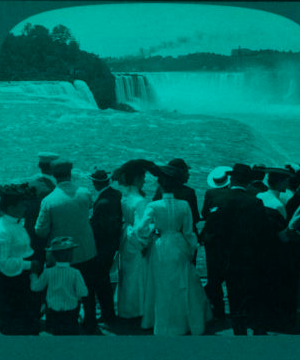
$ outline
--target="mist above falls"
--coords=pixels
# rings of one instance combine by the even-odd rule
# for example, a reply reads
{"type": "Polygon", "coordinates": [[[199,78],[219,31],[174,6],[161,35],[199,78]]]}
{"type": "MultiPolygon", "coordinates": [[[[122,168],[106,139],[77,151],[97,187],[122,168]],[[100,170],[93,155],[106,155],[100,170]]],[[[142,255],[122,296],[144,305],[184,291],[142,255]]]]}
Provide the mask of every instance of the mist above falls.
{"type": "Polygon", "coordinates": [[[242,72],[153,72],[117,75],[117,98],[119,102],[130,104],[138,110],[159,110],[176,111],[187,114],[198,113],[218,113],[268,111],[281,106],[300,106],[300,75],[292,69],[283,68],[272,71],[257,69],[253,69],[242,72]]]}

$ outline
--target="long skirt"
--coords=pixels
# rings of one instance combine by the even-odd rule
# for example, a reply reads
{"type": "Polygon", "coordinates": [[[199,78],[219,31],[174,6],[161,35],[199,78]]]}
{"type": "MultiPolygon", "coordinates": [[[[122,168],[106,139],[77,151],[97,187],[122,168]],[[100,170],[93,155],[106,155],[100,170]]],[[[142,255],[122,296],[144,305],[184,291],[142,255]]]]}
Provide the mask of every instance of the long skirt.
{"type": "Polygon", "coordinates": [[[183,335],[191,333],[193,335],[199,335],[204,333],[206,324],[212,317],[210,306],[196,270],[190,259],[175,246],[171,251],[161,252],[157,242],[152,245],[147,258],[149,267],[146,285],[144,315],[142,319],[142,328],[149,328],[154,327],[154,335],[183,335]]]}

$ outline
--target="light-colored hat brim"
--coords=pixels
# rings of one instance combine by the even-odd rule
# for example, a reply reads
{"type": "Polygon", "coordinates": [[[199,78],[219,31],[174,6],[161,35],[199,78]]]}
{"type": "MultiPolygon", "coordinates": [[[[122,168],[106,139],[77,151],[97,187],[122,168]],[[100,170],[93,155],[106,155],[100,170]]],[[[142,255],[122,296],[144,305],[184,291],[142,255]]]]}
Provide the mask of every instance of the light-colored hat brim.
{"type": "Polygon", "coordinates": [[[60,244],[56,246],[51,246],[45,249],[48,251],[53,251],[51,252],[67,250],[72,249],[79,247],[79,245],[74,243],[72,244],[68,244],[65,246],[64,246],[60,244]]]}
{"type": "Polygon", "coordinates": [[[108,176],[106,179],[102,179],[94,178],[93,176],[89,175],[88,174],[87,178],[93,181],[98,182],[103,182],[107,181],[111,179],[112,175],[108,176]]]}
{"type": "Polygon", "coordinates": [[[218,177],[221,178],[223,173],[224,177],[225,177],[227,171],[232,171],[232,168],[227,166],[221,166],[217,167],[208,174],[207,181],[208,185],[212,188],[222,188],[228,186],[230,183],[230,178],[229,174],[225,179],[224,182],[218,183],[216,183],[214,179],[218,177]]]}
{"type": "Polygon", "coordinates": [[[49,152],[39,152],[38,155],[40,164],[41,163],[47,163],[58,159],[59,157],[59,155],[55,153],[49,152]]]}

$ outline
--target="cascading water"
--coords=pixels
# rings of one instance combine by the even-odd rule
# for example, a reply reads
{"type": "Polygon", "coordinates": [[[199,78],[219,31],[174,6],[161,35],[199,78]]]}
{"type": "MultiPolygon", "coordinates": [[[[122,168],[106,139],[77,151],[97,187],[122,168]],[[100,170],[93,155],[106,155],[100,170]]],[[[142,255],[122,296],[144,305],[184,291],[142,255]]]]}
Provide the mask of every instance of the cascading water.
{"type": "Polygon", "coordinates": [[[73,85],[72,83],[65,81],[22,81],[0,82],[0,91],[15,93],[21,94],[26,97],[28,101],[40,98],[46,98],[59,101],[59,102],[64,101],[65,104],[75,108],[98,109],[95,99],[88,86],[83,80],[75,80],[73,85]]]}
{"type": "Polygon", "coordinates": [[[243,112],[256,111],[274,105],[300,105],[300,79],[283,71],[272,71],[251,70],[243,72],[156,72],[117,75],[116,88],[118,102],[129,104],[138,109],[155,109],[171,111],[177,110],[182,113],[236,112],[243,112]],[[149,97],[149,88],[151,92],[149,97]]]}
{"type": "Polygon", "coordinates": [[[98,109],[98,106],[93,95],[88,86],[84,81],[80,80],[75,80],[74,83],[74,87],[79,97],[85,101],[87,102],[85,103],[91,104],[92,108],[98,109]]]}
{"type": "Polygon", "coordinates": [[[117,102],[130,105],[139,110],[148,110],[152,109],[155,102],[155,98],[153,90],[146,76],[138,74],[114,74],[116,77],[116,92],[117,102]]]}

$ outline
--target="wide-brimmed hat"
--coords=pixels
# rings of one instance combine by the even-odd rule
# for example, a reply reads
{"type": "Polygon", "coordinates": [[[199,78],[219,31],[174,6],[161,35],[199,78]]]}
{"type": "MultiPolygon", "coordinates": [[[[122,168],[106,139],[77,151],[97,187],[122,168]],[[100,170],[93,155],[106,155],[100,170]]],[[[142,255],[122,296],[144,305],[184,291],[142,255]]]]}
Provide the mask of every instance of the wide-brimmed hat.
{"type": "Polygon", "coordinates": [[[174,166],[167,164],[169,165],[159,166],[158,167],[158,177],[161,176],[165,176],[176,179],[180,178],[183,176],[183,172],[184,170],[178,167],[174,166]]]}
{"type": "Polygon", "coordinates": [[[291,170],[287,168],[280,168],[270,167],[266,167],[265,170],[266,173],[272,174],[276,174],[289,177],[292,176],[293,176],[294,172],[291,170]]]}
{"type": "Polygon", "coordinates": [[[300,171],[300,166],[297,164],[286,164],[285,167],[285,169],[287,169],[294,173],[296,173],[300,171]]]}
{"type": "Polygon", "coordinates": [[[78,247],[79,245],[75,243],[74,242],[72,237],[62,236],[60,237],[55,237],[51,242],[50,247],[46,248],[47,251],[60,251],[64,250],[71,249],[78,247]]]}
{"type": "Polygon", "coordinates": [[[31,186],[26,182],[27,183],[15,184],[0,185],[0,199],[19,198],[20,200],[25,199],[23,200],[29,199],[35,196],[36,196],[36,188],[32,186],[31,186]]]}
{"type": "Polygon", "coordinates": [[[99,182],[103,182],[108,181],[111,177],[111,172],[107,172],[104,170],[100,169],[96,167],[95,167],[93,172],[89,175],[88,174],[88,178],[92,180],[92,181],[99,182]]]}
{"type": "Polygon", "coordinates": [[[191,168],[192,167],[188,166],[184,160],[180,158],[176,158],[169,161],[168,165],[170,165],[183,170],[187,170],[191,168]]]}
{"type": "Polygon", "coordinates": [[[210,187],[215,188],[220,188],[228,186],[230,183],[230,175],[227,173],[232,171],[232,168],[228,166],[219,166],[210,172],[207,178],[207,182],[210,187]]]}
{"type": "Polygon", "coordinates": [[[134,159],[128,161],[122,165],[113,172],[112,179],[115,181],[117,181],[123,185],[127,186],[133,184],[134,180],[138,177],[146,174],[146,172],[150,172],[152,175],[156,176],[157,171],[158,167],[153,161],[142,159],[134,159]]]}

